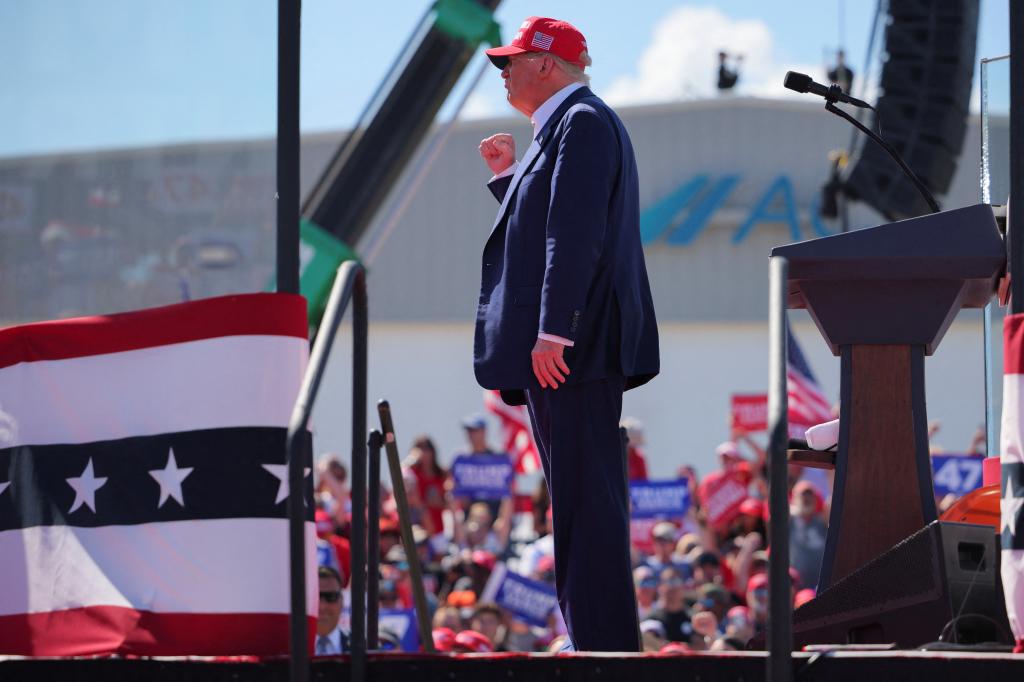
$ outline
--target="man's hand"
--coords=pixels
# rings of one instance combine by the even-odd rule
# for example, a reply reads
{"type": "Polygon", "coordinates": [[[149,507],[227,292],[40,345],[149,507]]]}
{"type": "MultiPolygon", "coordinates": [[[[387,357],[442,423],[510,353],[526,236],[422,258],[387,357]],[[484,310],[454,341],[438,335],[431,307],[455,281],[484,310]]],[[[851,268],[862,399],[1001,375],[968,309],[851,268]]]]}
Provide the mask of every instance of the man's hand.
{"type": "Polygon", "coordinates": [[[563,358],[564,345],[556,342],[538,338],[531,354],[533,370],[536,377],[542,388],[549,388],[557,389],[559,383],[565,383],[565,377],[571,372],[563,358]]]}
{"type": "Polygon", "coordinates": [[[515,162],[515,141],[511,134],[505,133],[498,133],[482,140],[479,146],[480,154],[494,175],[501,173],[515,162]]]}

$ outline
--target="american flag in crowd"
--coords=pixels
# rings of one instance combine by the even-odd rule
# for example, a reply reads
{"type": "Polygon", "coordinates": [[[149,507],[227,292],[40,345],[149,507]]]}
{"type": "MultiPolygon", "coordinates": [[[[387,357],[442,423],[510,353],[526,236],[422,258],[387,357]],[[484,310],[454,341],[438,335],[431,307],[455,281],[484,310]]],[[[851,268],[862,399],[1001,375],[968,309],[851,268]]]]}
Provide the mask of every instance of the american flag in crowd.
{"type": "Polygon", "coordinates": [[[1004,322],[1004,371],[1000,453],[1001,485],[1001,575],[1008,618],[1016,643],[1015,652],[1024,654],[1024,314],[1006,315],[1004,322]]]}
{"type": "MultiPolygon", "coordinates": [[[[533,438],[527,410],[524,406],[509,406],[502,399],[498,390],[484,391],[484,402],[486,410],[500,419],[504,437],[503,448],[513,460],[515,475],[514,491],[517,498],[528,498],[533,495],[541,470],[540,457],[533,438]]],[[[521,510],[521,504],[517,504],[517,510],[521,510]]]]}
{"type": "Polygon", "coordinates": [[[791,329],[787,327],[787,373],[788,419],[792,433],[797,427],[800,438],[808,427],[833,420],[831,406],[820,387],[791,329]]]}
{"type": "MultiPolygon", "coordinates": [[[[0,653],[34,656],[287,654],[289,650],[289,560],[285,442],[288,421],[309,358],[305,299],[280,293],[220,297],[130,313],[38,323],[0,329],[0,594],[0,653]]],[[[312,482],[307,478],[307,627],[315,629],[317,607],[312,482]]]]}

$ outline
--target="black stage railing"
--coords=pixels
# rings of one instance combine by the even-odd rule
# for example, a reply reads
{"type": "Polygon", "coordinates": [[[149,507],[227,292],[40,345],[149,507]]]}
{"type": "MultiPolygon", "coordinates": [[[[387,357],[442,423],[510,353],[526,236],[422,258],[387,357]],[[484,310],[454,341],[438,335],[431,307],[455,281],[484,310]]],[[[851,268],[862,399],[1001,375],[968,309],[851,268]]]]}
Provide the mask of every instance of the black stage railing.
{"type": "Polygon", "coordinates": [[[417,548],[412,530],[412,522],[402,474],[393,420],[389,403],[381,399],[378,403],[378,413],[383,434],[383,444],[387,458],[392,484],[392,491],[398,512],[401,536],[411,583],[418,630],[423,651],[430,653],[435,653],[425,591],[417,548]]]}
{"type": "Polygon", "coordinates": [[[286,444],[289,482],[288,513],[289,520],[291,595],[291,682],[306,682],[310,676],[306,619],[304,527],[306,509],[304,501],[304,466],[309,459],[311,442],[307,432],[307,426],[339,325],[349,302],[353,303],[353,360],[351,494],[352,501],[351,556],[351,604],[352,680],[364,680],[367,644],[366,627],[366,564],[367,552],[366,503],[367,459],[366,440],[368,316],[365,269],[359,264],[349,260],[338,268],[299,394],[290,418],[286,444]]]}
{"type": "Polygon", "coordinates": [[[766,632],[769,655],[767,661],[767,682],[789,682],[793,679],[792,656],[792,597],[789,558],[788,444],[787,351],[788,326],[786,322],[788,262],[785,258],[775,257],[770,259],[769,334],[769,401],[768,412],[769,424],[768,460],[769,504],[770,517],[768,533],[771,550],[769,557],[769,615],[766,632]]]}
{"type": "Polygon", "coordinates": [[[381,432],[375,429],[371,431],[368,437],[369,476],[368,512],[367,571],[368,579],[366,596],[367,608],[367,648],[372,651],[379,647],[379,593],[380,535],[379,531],[381,502],[380,487],[380,454],[384,440],[381,432]]]}

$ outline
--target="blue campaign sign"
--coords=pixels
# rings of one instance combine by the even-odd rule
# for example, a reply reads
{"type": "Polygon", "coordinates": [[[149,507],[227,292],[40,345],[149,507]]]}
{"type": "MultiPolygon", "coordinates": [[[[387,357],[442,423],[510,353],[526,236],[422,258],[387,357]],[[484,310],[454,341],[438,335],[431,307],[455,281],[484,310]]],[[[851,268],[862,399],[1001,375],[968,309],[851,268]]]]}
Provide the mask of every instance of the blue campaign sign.
{"type": "Polygon", "coordinates": [[[682,518],[689,509],[690,501],[688,482],[686,478],[665,481],[631,481],[629,485],[632,511],[632,517],[636,519],[651,518],[682,518]]]}
{"type": "Polygon", "coordinates": [[[498,563],[491,575],[481,595],[480,602],[492,602],[502,607],[523,622],[540,627],[548,626],[548,618],[558,605],[556,591],[554,586],[511,572],[504,563],[498,563]]]}
{"type": "Polygon", "coordinates": [[[379,628],[391,630],[400,640],[404,652],[414,652],[419,650],[419,634],[416,626],[415,611],[411,609],[392,609],[382,608],[379,612],[379,628]]]}
{"type": "MultiPolygon", "coordinates": [[[[387,630],[394,634],[401,642],[402,652],[414,652],[419,650],[420,644],[414,609],[379,608],[378,630],[387,630]]],[[[351,610],[347,605],[342,612],[339,624],[351,633],[351,610]]],[[[390,646],[381,641],[381,649],[388,649],[390,646]]]]}
{"type": "Polygon", "coordinates": [[[455,458],[452,468],[454,487],[453,494],[460,497],[470,497],[488,499],[502,499],[511,496],[511,485],[514,472],[512,463],[508,455],[461,455],[455,458]]]}
{"type": "Polygon", "coordinates": [[[932,455],[932,463],[934,487],[937,495],[943,496],[951,493],[959,497],[980,487],[982,481],[983,457],[976,455],[932,455]]]}

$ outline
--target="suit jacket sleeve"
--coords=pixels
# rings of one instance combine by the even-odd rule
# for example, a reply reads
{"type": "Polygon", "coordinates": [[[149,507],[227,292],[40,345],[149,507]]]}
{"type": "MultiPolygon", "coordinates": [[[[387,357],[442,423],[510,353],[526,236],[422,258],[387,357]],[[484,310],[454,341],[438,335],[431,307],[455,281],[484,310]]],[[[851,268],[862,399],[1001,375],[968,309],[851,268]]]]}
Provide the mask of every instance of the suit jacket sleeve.
{"type": "Polygon", "coordinates": [[[593,109],[576,109],[569,112],[558,148],[551,184],[551,194],[546,227],[546,267],[542,292],[539,331],[574,341],[582,316],[588,314],[585,308],[586,299],[602,250],[606,232],[610,199],[620,163],[620,150],[617,137],[609,122],[593,109]]]}
{"type": "Polygon", "coordinates": [[[503,201],[506,193],[512,181],[513,175],[509,174],[495,179],[488,183],[488,187],[499,203],[503,201]]]}

